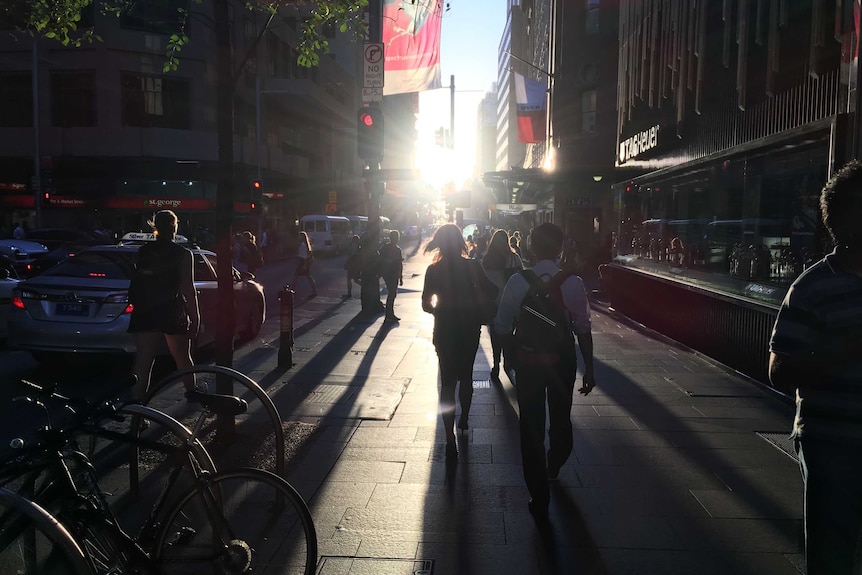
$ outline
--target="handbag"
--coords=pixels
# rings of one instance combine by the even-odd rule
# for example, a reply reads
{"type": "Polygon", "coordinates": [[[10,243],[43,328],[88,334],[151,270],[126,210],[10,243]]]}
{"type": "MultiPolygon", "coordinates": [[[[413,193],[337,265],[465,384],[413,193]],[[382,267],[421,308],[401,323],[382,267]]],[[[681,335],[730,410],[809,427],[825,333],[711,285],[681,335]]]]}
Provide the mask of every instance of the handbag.
{"type": "Polygon", "coordinates": [[[474,309],[476,314],[478,323],[482,325],[490,325],[496,316],[498,306],[496,301],[498,289],[487,277],[483,283],[478,275],[480,271],[484,274],[477,262],[471,260],[470,265],[470,273],[475,303],[474,309]]]}

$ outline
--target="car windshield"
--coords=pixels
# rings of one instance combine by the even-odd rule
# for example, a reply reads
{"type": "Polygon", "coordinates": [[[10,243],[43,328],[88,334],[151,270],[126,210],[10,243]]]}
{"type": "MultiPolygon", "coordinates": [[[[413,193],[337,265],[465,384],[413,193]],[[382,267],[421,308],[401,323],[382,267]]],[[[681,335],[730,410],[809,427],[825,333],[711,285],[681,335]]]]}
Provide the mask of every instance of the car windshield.
{"type": "Polygon", "coordinates": [[[101,251],[85,251],[73,256],[44,272],[41,276],[57,276],[81,278],[130,279],[134,269],[134,260],[137,252],[101,251]]]}

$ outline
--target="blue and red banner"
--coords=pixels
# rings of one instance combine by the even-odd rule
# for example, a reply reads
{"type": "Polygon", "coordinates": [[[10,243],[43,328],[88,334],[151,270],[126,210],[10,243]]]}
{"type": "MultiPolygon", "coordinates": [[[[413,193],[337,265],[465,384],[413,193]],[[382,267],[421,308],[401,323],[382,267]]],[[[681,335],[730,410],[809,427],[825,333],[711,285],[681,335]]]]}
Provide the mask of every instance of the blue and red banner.
{"type": "Polygon", "coordinates": [[[513,71],[513,81],[516,103],[518,134],[518,141],[522,143],[537,143],[544,142],[546,138],[546,84],[527,78],[513,71]]]}
{"type": "Polygon", "coordinates": [[[440,56],[440,47],[442,12],[442,0],[385,0],[383,8],[382,38],[385,56],[383,95],[417,92],[441,87],[440,56]]]}

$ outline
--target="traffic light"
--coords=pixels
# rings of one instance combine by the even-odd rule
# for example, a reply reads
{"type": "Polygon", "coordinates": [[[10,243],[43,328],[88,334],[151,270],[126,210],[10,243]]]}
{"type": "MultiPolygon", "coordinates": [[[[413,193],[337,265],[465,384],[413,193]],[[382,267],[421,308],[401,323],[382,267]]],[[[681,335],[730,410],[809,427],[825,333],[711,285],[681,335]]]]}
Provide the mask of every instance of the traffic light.
{"type": "Polygon", "coordinates": [[[383,114],[380,108],[364,107],[359,110],[357,118],[357,152],[360,159],[372,161],[381,161],[383,158],[384,146],[384,135],[383,114]]]}
{"type": "Polygon", "coordinates": [[[51,201],[51,193],[48,191],[43,191],[42,196],[42,205],[45,206],[50,205],[51,201]]]}
{"type": "Polygon", "coordinates": [[[254,180],[252,183],[252,189],[259,194],[262,192],[262,184],[261,180],[254,180]]]}

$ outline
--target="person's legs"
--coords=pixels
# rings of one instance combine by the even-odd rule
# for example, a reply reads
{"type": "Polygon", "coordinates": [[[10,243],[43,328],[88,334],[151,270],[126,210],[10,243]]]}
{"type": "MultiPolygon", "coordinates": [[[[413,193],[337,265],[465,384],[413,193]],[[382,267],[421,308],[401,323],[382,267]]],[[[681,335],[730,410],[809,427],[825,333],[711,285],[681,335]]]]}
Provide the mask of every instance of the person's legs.
{"type": "Polygon", "coordinates": [[[556,478],[560,469],[565,463],[571,454],[573,447],[571,412],[575,375],[567,369],[561,369],[554,378],[549,378],[547,384],[549,427],[549,447],[547,461],[549,477],[556,478]]]}
{"type": "Polygon", "coordinates": [[[447,445],[447,456],[451,449],[455,449],[455,434],[454,430],[455,424],[455,390],[457,382],[457,378],[456,369],[451,357],[447,357],[445,351],[438,349],[438,362],[441,382],[439,406],[441,416],[443,423],[444,434],[447,445]]]}
{"type": "Polygon", "coordinates": [[[137,380],[132,392],[132,399],[139,401],[143,400],[149,385],[150,375],[155,357],[160,346],[164,339],[163,334],[156,332],[139,332],[134,334],[135,338],[136,350],[132,373],[136,376],[137,380]]]}
{"type": "MultiPolygon", "coordinates": [[[[187,334],[165,334],[164,337],[171,355],[175,363],[178,370],[194,366],[191,354],[191,340],[187,334]]],[[[195,382],[195,377],[193,373],[183,378],[183,383],[187,392],[194,390],[195,382]]]]}
{"type": "Polygon", "coordinates": [[[502,344],[500,336],[496,332],[492,324],[488,328],[489,335],[492,346],[492,359],[491,378],[496,381],[499,377],[499,373],[502,348],[502,344]]]}
{"type": "Polygon", "coordinates": [[[834,445],[827,442],[812,440],[797,440],[796,447],[804,482],[804,505],[807,573],[813,575],[853,572],[853,568],[856,546],[862,526],[862,448],[848,445],[834,445]]]}
{"type": "Polygon", "coordinates": [[[459,421],[459,428],[464,430],[468,429],[468,418],[472,403],[473,391],[473,367],[478,347],[479,334],[477,333],[475,337],[468,340],[463,349],[459,350],[459,365],[457,377],[460,382],[459,393],[459,401],[461,409],[461,413],[459,421]]]}
{"type": "Polygon", "coordinates": [[[387,290],[386,313],[386,317],[393,319],[401,319],[394,315],[394,302],[397,294],[398,286],[398,278],[384,278],[387,290]]]}
{"type": "Polygon", "coordinates": [[[545,409],[546,395],[541,373],[520,366],[516,371],[516,378],[518,383],[515,387],[520,416],[519,421],[523,475],[531,497],[533,509],[540,513],[546,513],[549,502],[549,490],[544,442],[545,428],[545,409]]]}

